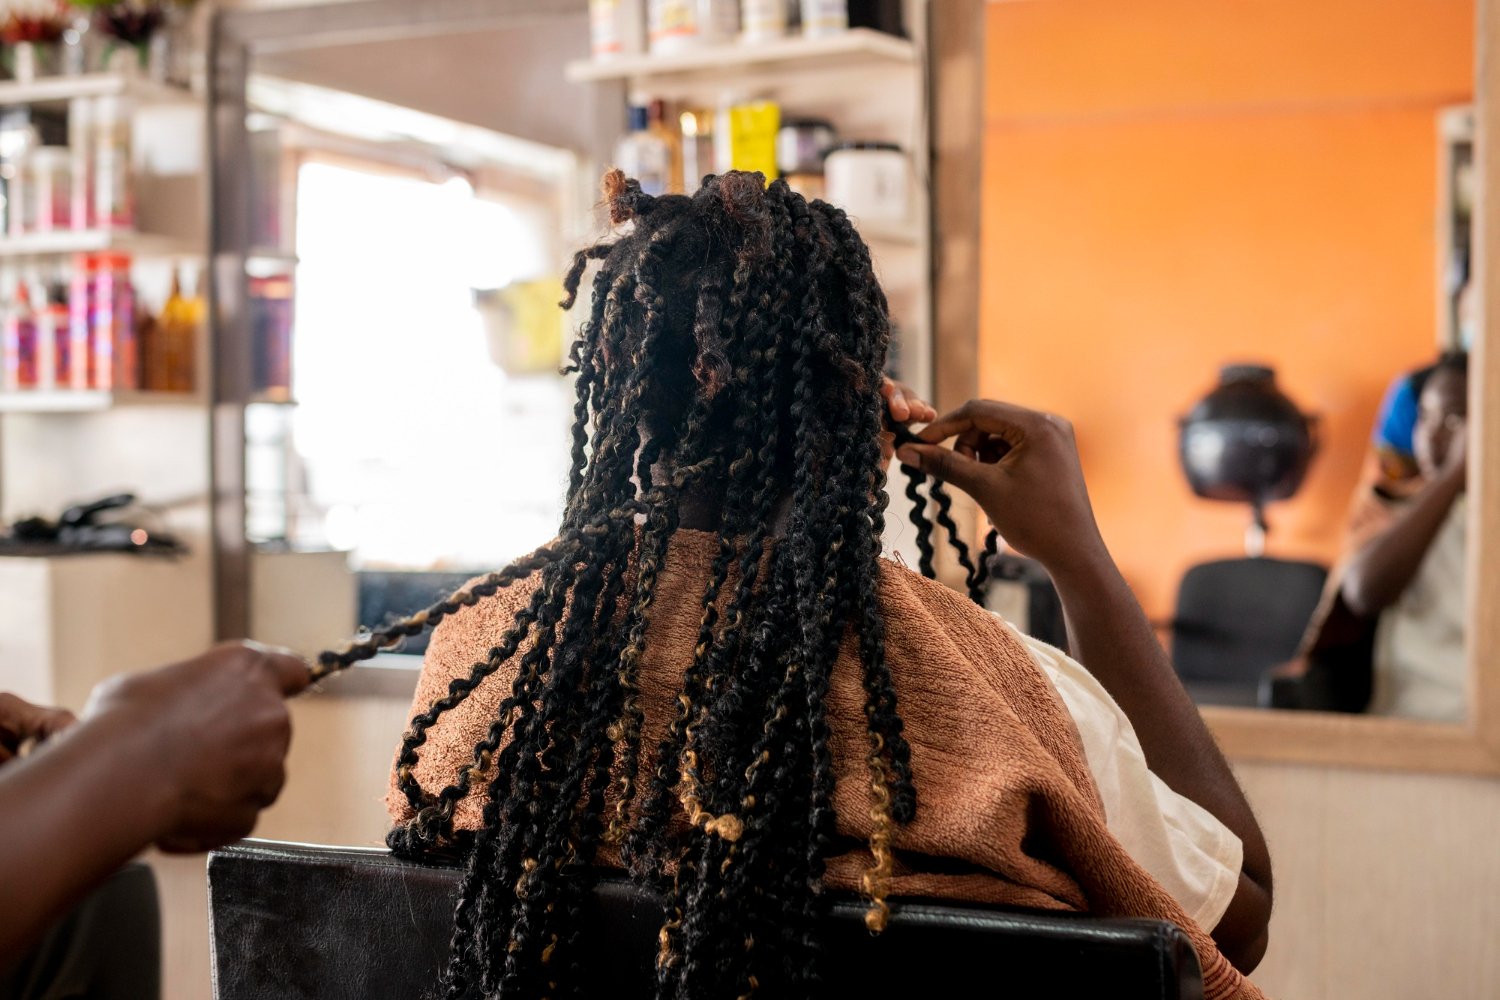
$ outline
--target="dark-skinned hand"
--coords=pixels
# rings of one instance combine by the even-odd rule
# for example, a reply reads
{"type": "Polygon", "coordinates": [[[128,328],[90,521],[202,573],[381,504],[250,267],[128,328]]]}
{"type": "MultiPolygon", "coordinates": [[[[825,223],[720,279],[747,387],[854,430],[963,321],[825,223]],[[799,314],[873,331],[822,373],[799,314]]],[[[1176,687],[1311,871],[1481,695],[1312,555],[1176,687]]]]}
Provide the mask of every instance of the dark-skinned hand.
{"type": "Polygon", "coordinates": [[[916,435],[923,443],[908,443],[897,450],[898,460],[959,488],[973,497],[1008,544],[1054,573],[1083,561],[1108,557],[1090,504],[1071,424],[1063,418],[994,400],[974,400],[934,420],[916,435]],[[953,437],[952,448],[939,443],[953,437]]]}
{"type": "Polygon", "coordinates": [[[85,720],[110,716],[115,725],[126,719],[153,744],[151,757],[160,762],[164,809],[157,846],[168,852],[201,852],[241,838],[251,831],[259,811],[275,801],[284,781],[283,762],[290,743],[291,725],[284,699],[304,689],[310,680],[308,664],[296,656],[248,642],[221,644],[203,655],[157,670],[112,678],[96,688],[82,714],[85,720]]]}
{"type": "Polygon", "coordinates": [[[11,693],[0,693],[0,766],[21,755],[24,746],[42,742],[76,722],[74,715],[65,709],[35,705],[11,693]]]}

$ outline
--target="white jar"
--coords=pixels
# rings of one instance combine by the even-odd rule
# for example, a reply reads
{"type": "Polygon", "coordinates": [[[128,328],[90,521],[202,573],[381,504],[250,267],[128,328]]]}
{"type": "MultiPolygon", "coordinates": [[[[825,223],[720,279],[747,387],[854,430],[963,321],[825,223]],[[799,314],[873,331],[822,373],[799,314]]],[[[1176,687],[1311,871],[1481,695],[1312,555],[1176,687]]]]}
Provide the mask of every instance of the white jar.
{"type": "Polygon", "coordinates": [[[906,154],[897,144],[878,142],[845,142],[831,149],[824,160],[826,199],[844,210],[857,221],[902,225],[910,220],[910,165],[906,154]]]}
{"type": "Polygon", "coordinates": [[[640,54],[644,51],[645,21],[642,0],[590,0],[591,55],[595,60],[603,60],[640,54]]]}
{"type": "Polygon", "coordinates": [[[734,0],[651,0],[648,10],[648,31],[650,50],[654,55],[693,50],[707,46],[731,42],[738,28],[738,9],[734,0]]]}
{"type": "Polygon", "coordinates": [[[700,24],[697,0],[650,0],[648,11],[648,32],[650,51],[654,54],[663,54],[694,49],[703,44],[704,39],[700,24]]]}
{"type": "Polygon", "coordinates": [[[811,38],[829,37],[841,34],[848,30],[848,0],[801,0],[801,28],[803,36],[811,38]]]}
{"type": "Polygon", "coordinates": [[[71,189],[71,153],[67,146],[42,146],[33,150],[24,162],[28,182],[26,186],[29,205],[22,211],[28,221],[28,230],[35,232],[51,232],[67,230],[71,225],[72,206],[71,189]]]}
{"type": "Polygon", "coordinates": [[[741,14],[741,41],[755,43],[781,39],[787,32],[787,0],[743,0],[741,14]]]}

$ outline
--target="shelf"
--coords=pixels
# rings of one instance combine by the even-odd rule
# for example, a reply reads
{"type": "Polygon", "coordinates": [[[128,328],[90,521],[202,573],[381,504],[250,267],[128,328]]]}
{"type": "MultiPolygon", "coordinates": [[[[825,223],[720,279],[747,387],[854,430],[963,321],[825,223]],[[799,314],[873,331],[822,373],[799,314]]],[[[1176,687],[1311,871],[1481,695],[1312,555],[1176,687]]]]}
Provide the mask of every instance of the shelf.
{"type": "Polygon", "coordinates": [[[918,227],[908,222],[897,223],[881,221],[862,222],[857,218],[850,217],[855,229],[867,243],[900,246],[918,246],[922,240],[918,227]]]}
{"type": "Polygon", "coordinates": [[[295,251],[269,246],[252,246],[246,252],[247,260],[273,263],[296,264],[299,259],[295,251]]]}
{"type": "Polygon", "coordinates": [[[201,243],[184,238],[117,230],[61,230],[0,238],[0,258],[42,257],[113,251],[141,257],[203,257],[204,249],[201,243]]]}
{"type": "Polygon", "coordinates": [[[910,41],[870,29],[856,28],[839,35],[823,38],[790,37],[761,43],[733,43],[687,52],[658,55],[627,56],[603,60],[579,60],[568,63],[564,69],[567,80],[577,83],[673,76],[711,75],[722,78],[727,71],[739,67],[797,68],[799,64],[819,70],[857,64],[870,65],[890,64],[913,65],[918,61],[916,49],[910,41]]]}
{"type": "Polygon", "coordinates": [[[0,81],[0,106],[28,106],[66,103],[74,99],[108,96],[128,97],[142,104],[197,103],[198,98],[189,90],[136,77],[112,73],[98,73],[73,76],[54,76],[40,78],[30,82],[0,81]]]}
{"type": "Polygon", "coordinates": [[[296,252],[270,247],[252,247],[246,252],[245,267],[248,274],[257,277],[270,277],[291,273],[300,262],[296,252]]]}
{"type": "Polygon", "coordinates": [[[0,413],[76,413],[97,412],[124,406],[169,406],[202,405],[204,400],[196,393],[129,390],[97,390],[34,389],[14,391],[0,391],[0,413]]]}
{"type": "Polygon", "coordinates": [[[272,391],[268,390],[251,395],[246,401],[246,405],[296,407],[299,403],[283,391],[272,391]]]}

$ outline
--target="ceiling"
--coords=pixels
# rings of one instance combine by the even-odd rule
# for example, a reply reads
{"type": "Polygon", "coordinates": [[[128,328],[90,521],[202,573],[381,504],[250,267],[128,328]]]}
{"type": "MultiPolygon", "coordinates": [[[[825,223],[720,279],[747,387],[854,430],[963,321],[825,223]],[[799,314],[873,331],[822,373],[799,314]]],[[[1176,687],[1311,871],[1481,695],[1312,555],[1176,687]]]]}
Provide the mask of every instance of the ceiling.
{"type": "Polygon", "coordinates": [[[565,82],[563,63],[588,55],[588,21],[586,12],[539,17],[502,29],[345,44],[256,56],[252,71],[349,92],[591,156],[609,149],[621,126],[620,97],[613,89],[565,82]]]}

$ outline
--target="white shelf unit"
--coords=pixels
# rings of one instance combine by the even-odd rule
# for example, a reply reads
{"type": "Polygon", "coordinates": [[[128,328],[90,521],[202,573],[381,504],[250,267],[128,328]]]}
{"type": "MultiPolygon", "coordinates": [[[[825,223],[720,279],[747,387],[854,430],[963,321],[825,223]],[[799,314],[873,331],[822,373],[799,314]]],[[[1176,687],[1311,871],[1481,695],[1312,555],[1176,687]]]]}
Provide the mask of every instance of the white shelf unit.
{"type": "MultiPolygon", "coordinates": [[[[67,258],[78,254],[123,253],[134,259],[133,279],[163,298],[172,267],[185,263],[201,277],[207,262],[206,124],[203,100],[185,88],[158,83],[132,74],[96,73],[73,76],[46,77],[26,82],[0,81],[0,106],[65,107],[75,101],[114,95],[129,100],[132,111],[133,166],[138,229],[100,228],[84,230],[65,229],[0,236],[0,267],[22,270],[65,267],[67,258]]],[[[0,413],[35,415],[102,412],[116,408],[166,405],[207,407],[206,386],[210,373],[206,325],[196,345],[195,392],[32,389],[0,393],[0,413]]]]}
{"type": "Polygon", "coordinates": [[[32,81],[0,81],[0,107],[62,105],[74,99],[109,96],[127,97],[144,104],[194,103],[198,100],[190,90],[128,75],[112,73],[96,73],[83,75],[43,77],[32,81]]]}
{"type": "Polygon", "coordinates": [[[780,104],[783,117],[823,118],[833,123],[841,140],[872,140],[895,143],[910,154],[912,182],[912,214],[910,222],[898,223],[852,221],[870,246],[901,340],[895,347],[902,379],[923,395],[932,393],[932,320],[929,155],[930,146],[924,35],[927,1],[906,0],[905,22],[912,39],[857,28],[829,38],[789,37],[759,44],[733,43],[690,52],[575,61],[566,65],[565,76],[575,83],[624,84],[627,92],[694,108],[715,109],[727,94],[743,100],[768,99],[780,104]]]}
{"type": "MultiPolygon", "coordinates": [[[[107,674],[171,661],[202,648],[212,638],[211,419],[208,390],[210,344],[205,330],[196,344],[195,392],[34,389],[0,392],[0,524],[31,514],[54,515],[70,504],[124,491],[138,493],[145,518],[182,539],[189,551],[170,560],[123,555],[16,556],[0,559],[0,607],[26,608],[34,642],[9,650],[6,670],[37,682],[39,696],[78,708],[90,684],[107,674]],[[84,648],[102,636],[110,636],[108,657],[91,656],[84,648]]],[[[64,107],[74,100],[112,96],[125,98],[130,108],[137,230],[64,230],[0,238],[0,269],[56,277],[66,271],[70,255],[116,251],[132,256],[132,278],[147,308],[159,307],[174,268],[182,263],[187,277],[207,266],[207,123],[202,100],[188,92],[119,73],[0,82],[0,106],[64,107]]]]}
{"type": "Polygon", "coordinates": [[[688,52],[659,55],[626,56],[600,60],[591,59],[569,62],[565,68],[566,79],[577,83],[631,80],[643,77],[658,79],[669,76],[702,77],[720,81],[727,75],[746,68],[793,71],[814,66],[820,69],[844,69],[916,64],[920,57],[911,41],[868,29],[852,29],[842,34],[823,38],[792,37],[756,43],[730,43],[688,52]]]}
{"type": "Polygon", "coordinates": [[[204,257],[205,249],[203,242],[179,237],[120,230],[60,230],[0,237],[0,259],[58,257],[80,253],[117,252],[142,257],[197,259],[204,257]]]}
{"type": "Polygon", "coordinates": [[[84,413],[97,412],[123,406],[201,406],[206,403],[204,398],[200,393],[130,390],[29,389],[25,390],[0,392],[0,413],[84,413]]]}
{"type": "Polygon", "coordinates": [[[300,261],[297,254],[293,251],[270,247],[251,247],[247,253],[245,259],[245,271],[253,277],[271,277],[293,273],[300,261]]]}

